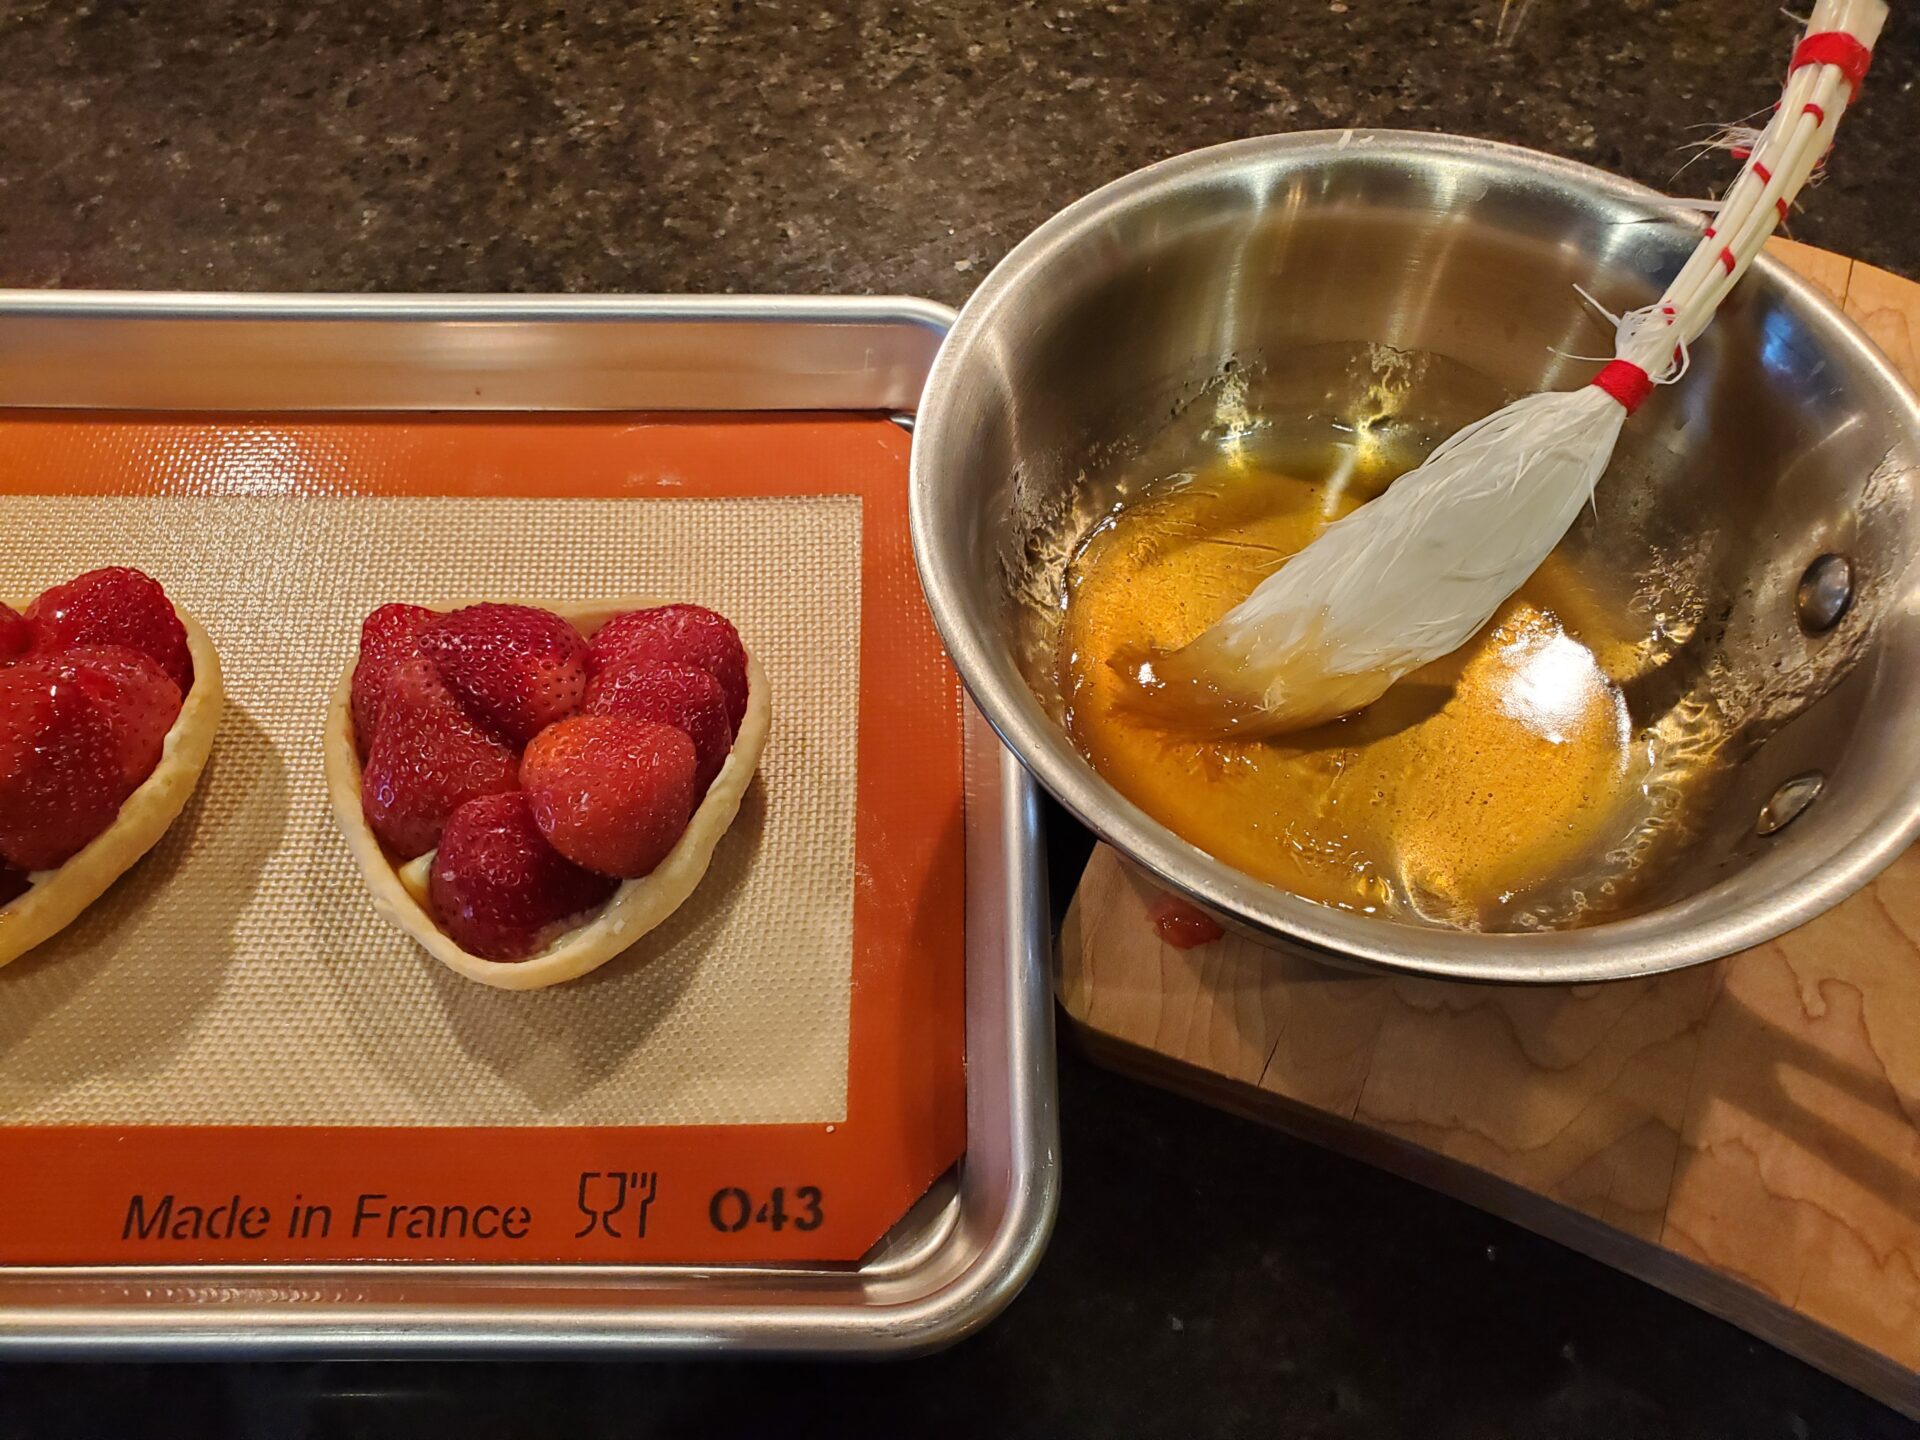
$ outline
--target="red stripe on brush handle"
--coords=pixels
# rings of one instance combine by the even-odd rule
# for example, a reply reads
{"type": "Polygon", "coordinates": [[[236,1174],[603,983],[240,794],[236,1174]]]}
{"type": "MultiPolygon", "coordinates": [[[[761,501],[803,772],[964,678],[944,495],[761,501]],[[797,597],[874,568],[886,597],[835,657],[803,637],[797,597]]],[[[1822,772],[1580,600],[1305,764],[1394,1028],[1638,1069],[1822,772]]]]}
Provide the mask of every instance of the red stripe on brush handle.
{"type": "Polygon", "coordinates": [[[1804,37],[1795,50],[1790,65],[1790,72],[1811,64],[1830,64],[1840,69],[1850,85],[1850,103],[1857,98],[1871,61],[1871,50],[1852,35],[1836,31],[1811,34],[1804,37]]]}
{"type": "Polygon", "coordinates": [[[1653,390],[1653,382],[1645,370],[1632,362],[1622,359],[1615,359],[1604,366],[1591,383],[1617,401],[1630,416],[1653,390]]]}

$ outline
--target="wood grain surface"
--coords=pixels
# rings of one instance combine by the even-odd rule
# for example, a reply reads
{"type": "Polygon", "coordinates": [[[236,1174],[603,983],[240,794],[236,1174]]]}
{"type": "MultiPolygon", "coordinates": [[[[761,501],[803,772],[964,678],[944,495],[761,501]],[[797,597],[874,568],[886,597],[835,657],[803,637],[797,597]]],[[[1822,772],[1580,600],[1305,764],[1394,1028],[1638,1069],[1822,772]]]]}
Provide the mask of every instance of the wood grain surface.
{"type": "MultiPolygon", "coordinates": [[[[1060,998],[1089,1049],[1111,1064],[1280,1125],[1516,1219],[1717,1312],[1905,1411],[1920,1417],[1920,848],[1849,901],[1784,938],[1719,963],[1654,978],[1571,988],[1503,988],[1337,973],[1232,936],[1186,952],[1163,943],[1146,910],[1158,896],[1105,847],[1096,848],[1062,932],[1060,998]]],[[[1831,296],[1913,380],[1920,285],[1829,253],[1778,240],[1773,251],[1831,296]]]]}

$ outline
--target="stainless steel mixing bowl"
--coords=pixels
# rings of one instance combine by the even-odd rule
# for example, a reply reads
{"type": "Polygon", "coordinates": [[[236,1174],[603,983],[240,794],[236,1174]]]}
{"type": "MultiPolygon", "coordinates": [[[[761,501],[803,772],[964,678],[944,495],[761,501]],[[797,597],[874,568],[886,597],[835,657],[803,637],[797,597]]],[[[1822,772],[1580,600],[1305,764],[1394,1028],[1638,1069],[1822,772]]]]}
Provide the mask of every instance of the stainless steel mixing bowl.
{"type": "Polygon", "coordinates": [[[1184,155],[1111,184],[1050,220],[1013,251],[966,305],[932,372],[919,415],[912,457],[912,520],[919,568],[937,625],[967,686],[1008,744],[1068,809],[1137,864],[1255,938],[1336,961],[1457,978],[1568,983],[1665,971],[1764,942],[1839,901],[1891,861],[1920,830],[1920,571],[1914,563],[1920,405],[1882,355],[1836,310],[1781,266],[1763,260],[1694,352],[1691,373],[1633,418],[1595,504],[1561,551],[1598,588],[1656,615],[1668,604],[1683,621],[1624,687],[1635,723],[1655,723],[1703,704],[1730,707],[1740,755],[1686,864],[1661,877],[1655,909],[1586,928],[1523,934],[1470,934],[1321,907],[1249,878],[1175,836],[1122,797],[1084,761],[1030,679],[1069,544],[1087,522],[1097,475],[1233,380],[1258,412],[1378,403],[1381,376],[1400,375],[1388,407],[1444,431],[1516,394],[1582,383],[1596,366],[1561,354],[1610,354],[1610,334],[1583,310],[1576,283],[1618,309],[1651,301],[1698,235],[1651,191],[1578,165],[1505,146],[1448,137],[1361,131],[1262,138],[1184,155]]]}

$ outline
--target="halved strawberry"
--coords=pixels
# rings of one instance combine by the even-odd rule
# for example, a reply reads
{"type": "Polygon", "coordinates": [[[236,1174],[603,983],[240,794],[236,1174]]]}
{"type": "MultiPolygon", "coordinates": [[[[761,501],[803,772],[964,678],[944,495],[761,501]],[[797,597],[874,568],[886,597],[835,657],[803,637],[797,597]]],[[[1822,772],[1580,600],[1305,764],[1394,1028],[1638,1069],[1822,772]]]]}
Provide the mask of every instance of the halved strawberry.
{"type": "Polygon", "coordinates": [[[0,603],[0,664],[28,651],[31,641],[32,629],[26,619],[4,603],[0,603]]]}
{"type": "Polygon", "coordinates": [[[31,657],[0,670],[0,861],[27,872],[52,869],[70,858],[111,824],[130,788],[124,775],[122,738],[116,733],[107,683],[82,669],[61,664],[58,657],[31,657]]]}
{"type": "Polygon", "coordinates": [[[141,652],[121,646],[78,646],[52,657],[37,657],[28,663],[55,673],[71,672],[105,704],[116,739],[122,775],[128,794],[150,775],[160,759],[167,734],[177,718],[183,701],[179,689],[154,661],[141,652]]]}
{"type": "Polygon", "coordinates": [[[749,688],[746,655],[736,628],[726,618],[703,606],[676,604],[617,615],[596,632],[589,647],[588,672],[595,676],[619,663],[643,660],[692,665],[713,675],[725,692],[731,729],[736,732],[746,711],[749,688]]]}
{"type": "Polygon", "coordinates": [[[468,800],[448,820],[431,871],[429,899],[444,931],[467,951],[493,960],[516,961],[541,950],[587,911],[605,902],[619,882],[574,865],[551,847],[534,822],[526,795],[517,791],[468,800]]]}
{"type": "Polygon", "coordinates": [[[537,735],[522,758],[521,777],[537,824],[551,845],[570,861],[602,874],[633,878],[649,874],[674,847],[692,814],[696,751],[687,734],[668,725],[604,715],[580,716],[561,721],[537,735]]]}
{"type": "Polygon", "coordinates": [[[402,859],[412,859],[435,847],[452,812],[470,798],[513,790],[517,783],[517,762],[511,749],[464,714],[430,662],[423,657],[400,667],[389,679],[376,736],[363,774],[362,803],[367,822],[384,845],[402,859]]]}
{"type": "Polygon", "coordinates": [[[561,617],[533,607],[488,603],[474,605],[436,618],[420,635],[421,650],[435,663],[447,685],[472,717],[520,748],[551,723],[577,711],[585,692],[587,647],[579,633],[561,617]]]}
{"type": "Polygon", "coordinates": [[[363,762],[371,751],[387,683],[397,669],[422,655],[417,641],[424,626],[435,618],[434,612],[418,605],[391,603],[373,610],[362,623],[359,655],[351,682],[350,703],[356,746],[363,762]]]}
{"type": "Polygon", "coordinates": [[[25,893],[30,887],[31,883],[26,872],[9,867],[4,861],[0,861],[0,908],[25,893]]]}
{"type": "Polygon", "coordinates": [[[194,675],[184,627],[160,584],[141,572],[125,566],[93,570],[45,591],[29,607],[25,615],[33,630],[32,651],[52,654],[79,645],[120,645],[142,652],[157,663],[184,695],[191,687],[194,675]]]}
{"type": "Polygon", "coordinates": [[[671,725],[687,734],[695,746],[694,802],[697,806],[724,764],[734,739],[725,693],[712,674],[693,666],[640,659],[623,661],[600,672],[588,685],[584,713],[610,715],[671,725]]]}

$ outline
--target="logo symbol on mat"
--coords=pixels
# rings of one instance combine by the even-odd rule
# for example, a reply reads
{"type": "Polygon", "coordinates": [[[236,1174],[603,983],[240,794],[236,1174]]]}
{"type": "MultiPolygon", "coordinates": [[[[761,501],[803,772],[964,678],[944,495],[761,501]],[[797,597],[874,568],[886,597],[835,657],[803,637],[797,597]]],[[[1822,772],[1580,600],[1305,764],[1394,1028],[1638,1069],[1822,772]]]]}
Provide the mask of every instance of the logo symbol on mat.
{"type": "Polygon", "coordinates": [[[586,1221],[574,1238],[584,1238],[597,1230],[615,1238],[622,1238],[622,1230],[614,1224],[614,1218],[631,1208],[630,1232],[633,1238],[645,1238],[647,1213],[656,1193],[657,1179],[655,1172],[611,1172],[589,1171],[580,1175],[577,1205],[586,1221]]]}

